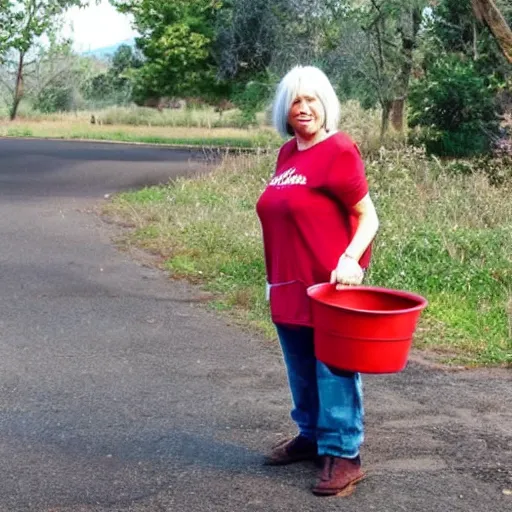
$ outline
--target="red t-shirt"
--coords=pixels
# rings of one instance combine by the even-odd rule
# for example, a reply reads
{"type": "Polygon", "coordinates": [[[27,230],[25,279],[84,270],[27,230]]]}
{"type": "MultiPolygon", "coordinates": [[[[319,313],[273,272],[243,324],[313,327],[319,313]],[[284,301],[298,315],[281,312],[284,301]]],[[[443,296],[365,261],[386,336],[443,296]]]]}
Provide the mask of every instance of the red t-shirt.
{"type": "MultiPolygon", "coordinates": [[[[352,208],[369,192],[363,164],[357,145],[345,134],[339,132],[306,150],[298,151],[296,140],[292,139],[283,145],[278,156],[275,173],[257,202],[256,209],[261,222],[268,282],[270,286],[270,303],[272,319],[275,323],[312,326],[309,301],[306,290],[310,285],[329,281],[331,272],[349,244],[357,228],[357,218],[352,208]]],[[[370,252],[369,248],[360,260],[360,265],[364,268],[369,264],[370,252]]]]}

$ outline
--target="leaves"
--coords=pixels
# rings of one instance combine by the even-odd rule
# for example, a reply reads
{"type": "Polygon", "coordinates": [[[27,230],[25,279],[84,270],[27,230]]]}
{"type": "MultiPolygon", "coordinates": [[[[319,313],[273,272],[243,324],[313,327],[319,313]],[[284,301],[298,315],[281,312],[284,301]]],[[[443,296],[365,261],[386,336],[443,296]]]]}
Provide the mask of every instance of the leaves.
{"type": "Polygon", "coordinates": [[[52,29],[58,17],[62,15],[68,7],[85,5],[84,0],[1,0],[0,7],[0,55],[4,54],[8,49],[15,49],[21,52],[27,52],[32,46],[37,38],[52,29]]]}
{"type": "Polygon", "coordinates": [[[409,119],[411,126],[423,126],[431,131],[425,131],[427,146],[432,153],[444,155],[461,156],[486,153],[489,149],[493,138],[497,133],[499,128],[497,107],[494,88],[488,86],[488,80],[478,73],[473,62],[457,55],[440,56],[430,67],[425,75],[413,84],[409,98],[411,107],[409,119]]]}
{"type": "Polygon", "coordinates": [[[145,57],[145,61],[141,68],[134,73],[134,95],[139,102],[150,97],[189,95],[204,93],[215,75],[212,51],[212,41],[215,35],[214,28],[215,14],[221,6],[221,2],[208,0],[180,0],[169,2],[158,0],[116,0],[112,3],[121,11],[132,14],[141,37],[137,38],[137,44],[145,57]]]}
{"type": "Polygon", "coordinates": [[[13,51],[18,52],[17,59],[15,89],[10,115],[12,120],[16,117],[18,106],[24,95],[24,70],[26,66],[26,55],[34,46],[39,38],[44,34],[48,35],[51,42],[54,33],[59,26],[59,19],[68,7],[85,5],[84,0],[0,0],[0,63],[4,62],[7,53],[13,51]]]}

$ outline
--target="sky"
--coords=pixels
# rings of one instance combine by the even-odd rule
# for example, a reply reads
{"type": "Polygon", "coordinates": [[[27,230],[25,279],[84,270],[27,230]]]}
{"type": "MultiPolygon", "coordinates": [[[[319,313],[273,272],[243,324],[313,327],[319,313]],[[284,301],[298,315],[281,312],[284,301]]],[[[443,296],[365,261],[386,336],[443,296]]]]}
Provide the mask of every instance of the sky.
{"type": "Polygon", "coordinates": [[[65,27],[63,31],[64,36],[73,38],[75,51],[80,52],[86,51],[113,45],[114,44],[136,36],[136,32],[131,28],[129,16],[117,12],[106,0],[104,0],[97,6],[93,1],[90,6],[84,9],[73,8],[68,11],[65,16],[65,27]],[[74,27],[73,31],[70,26],[74,27]]]}

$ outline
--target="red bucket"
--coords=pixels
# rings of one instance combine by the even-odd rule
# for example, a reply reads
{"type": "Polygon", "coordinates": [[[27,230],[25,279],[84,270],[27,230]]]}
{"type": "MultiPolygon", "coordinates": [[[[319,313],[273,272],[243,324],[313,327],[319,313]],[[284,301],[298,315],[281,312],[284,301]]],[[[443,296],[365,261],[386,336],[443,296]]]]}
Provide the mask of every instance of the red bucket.
{"type": "Polygon", "coordinates": [[[314,330],[315,355],[317,359],[330,366],[345,370],[366,373],[396,373],[405,368],[415,329],[421,312],[427,305],[426,299],[413,293],[383,288],[363,286],[350,286],[337,291],[333,284],[324,283],[308,287],[308,294],[311,300],[314,330]]]}

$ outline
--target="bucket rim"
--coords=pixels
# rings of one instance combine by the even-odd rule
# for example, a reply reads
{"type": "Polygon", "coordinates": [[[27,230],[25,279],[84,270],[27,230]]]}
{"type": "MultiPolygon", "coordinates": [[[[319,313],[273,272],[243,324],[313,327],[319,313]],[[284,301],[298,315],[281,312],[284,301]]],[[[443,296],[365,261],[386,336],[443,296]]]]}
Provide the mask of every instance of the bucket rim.
{"type": "Polygon", "coordinates": [[[307,294],[310,299],[318,303],[332,308],[361,313],[368,313],[385,316],[390,315],[395,315],[398,313],[404,313],[421,311],[427,307],[428,303],[427,299],[420,295],[412,292],[383,287],[356,285],[347,286],[345,289],[337,290],[337,293],[343,293],[343,291],[370,291],[413,300],[419,304],[409,308],[394,310],[379,310],[363,309],[338,305],[329,303],[314,296],[314,292],[318,289],[337,285],[329,283],[318,283],[307,288],[307,294]]]}

